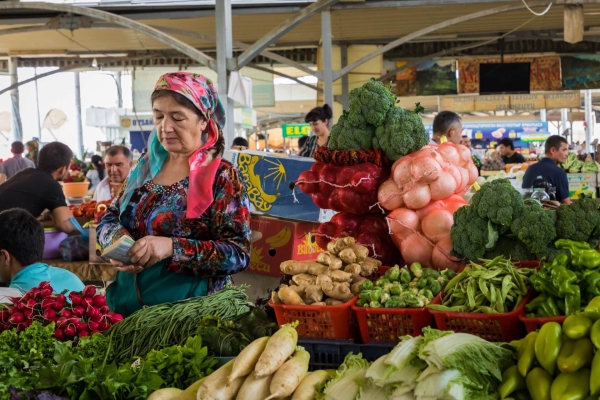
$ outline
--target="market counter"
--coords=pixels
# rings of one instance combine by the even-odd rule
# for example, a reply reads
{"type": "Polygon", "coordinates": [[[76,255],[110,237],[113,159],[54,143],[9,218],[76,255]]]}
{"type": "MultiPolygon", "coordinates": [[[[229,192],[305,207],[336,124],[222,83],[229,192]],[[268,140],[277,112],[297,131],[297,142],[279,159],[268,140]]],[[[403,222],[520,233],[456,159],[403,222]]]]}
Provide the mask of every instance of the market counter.
{"type": "Polygon", "coordinates": [[[56,259],[52,260],[43,260],[43,262],[49,265],[65,269],[77,275],[83,282],[106,282],[112,280],[116,272],[115,267],[109,264],[91,264],[87,261],[67,262],[61,259],[56,259]]]}

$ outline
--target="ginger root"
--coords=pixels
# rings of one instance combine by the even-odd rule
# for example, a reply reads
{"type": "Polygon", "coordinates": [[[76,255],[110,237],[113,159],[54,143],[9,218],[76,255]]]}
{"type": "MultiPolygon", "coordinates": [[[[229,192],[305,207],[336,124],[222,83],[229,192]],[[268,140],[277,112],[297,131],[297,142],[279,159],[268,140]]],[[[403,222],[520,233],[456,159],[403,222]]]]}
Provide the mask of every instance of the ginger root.
{"type": "Polygon", "coordinates": [[[315,276],[309,274],[303,273],[305,274],[300,274],[292,276],[292,280],[296,285],[301,286],[307,286],[315,284],[316,278],[315,276]]]}
{"type": "Polygon", "coordinates": [[[308,265],[307,264],[292,260],[288,260],[281,263],[280,265],[280,269],[284,274],[291,275],[303,274],[307,273],[308,269],[308,265]]]}
{"type": "Polygon", "coordinates": [[[353,298],[354,296],[351,291],[348,283],[332,282],[323,282],[322,288],[324,293],[329,297],[345,302],[353,298]]]}
{"type": "Polygon", "coordinates": [[[361,275],[365,277],[367,277],[371,275],[382,265],[381,261],[368,257],[361,263],[361,275]]]}
{"type": "Polygon", "coordinates": [[[306,302],[312,302],[310,303],[321,302],[323,299],[323,295],[324,295],[321,287],[317,285],[309,285],[311,286],[307,286],[305,290],[305,294],[306,302]]]}
{"type": "Polygon", "coordinates": [[[308,268],[308,273],[317,276],[323,274],[327,274],[329,267],[320,263],[308,263],[310,264],[308,268]]]}
{"type": "Polygon", "coordinates": [[[358,279],[353,281],[353,283],[351,286],[351,291],[354,295],[358,295],[361,291],[361,286],[367,279],[363,277],[361,277],[358,279]]]}
{"type": "Polygon", "coordinates": [[[349,237],[345,237],[343,238],[339,238],[332,242],[328,243],[327,248],[328,251],[333,255],[337,255],[343,250],[352,247],[356,242],[355,238],[349,237]]]}
{"type": "Polygon", "coordinates": [[[325,301],[325,304],[331,306],[343,305],[344,303],[343,301],[331,298],[327,298],[325,301]]]}
{"type": "Polygon", "coordinates": [[[329,275],[332,281],[337,282],[348,282],[351,278],[352,280],[352,274],[350,273],[339,270],[329,271],[329,275]]]}
{"type": "Polygon", "coordinates": [[[283,304],[283,300],[282,302],[277,293],[278,292],[273,291],[271,294],[271,299],[274,304],[283,304]]]}
{"type": "Polygon", "coordinates": [[[305,290],[308,286],[290,285],[289,288],[297,293],[300,297],[304,297],[305,295],[305,290]]]}
{"type": "Polygon", "coordinates": [[[316,261],[319,263],[326,265],[331,269],[335,270],[340,269],[342,268],[343,264],[342,260],[334,255],[327,251],[328,252],[320,253],[316,261]]]}
{"type": "Polygon", "coordinates": [[[352,264],[348,264],[344,269],[345,272],[352,274],[352,278],[355,279],[360,276],[360,274],[362,270],[360,264],[354,263],[352,264]]]}
{"type": "Polygon", "coordinates": [[[315,284],[322,287],[322,285],[326,282],[332,283],[333,282],[331,278],[327,275],[324,274],[317,276],[315,284]]]}
{"type": "Polygon", "coordinates": [[[359,263],[361,263],[368,257],[369,253],[369,249],[366,247],[362,245],[358,244],[353,244],[352,248],[353,251],[356,256],[358,264],[359,263]]]}
{"type": "Polygon", "coordinates": [[[309,305],[316,306],[324,306],[328,305],[324,302],[316,302],[309,305]]]}
{"type": "Polygon", "coordinates": [[[278,293],[279,298],[283,301],[284,304],[293,305],[303,305],[305,304],[300,295],[288,286],[286,285],[282,285],[278,293]]]}
{"type": "Polygon", "coordinates": [[[357,257],[352,248],[348,248],[339,252],[339,257],[344,263],[349,264],[356,263],[357,261],[357,257]]]}

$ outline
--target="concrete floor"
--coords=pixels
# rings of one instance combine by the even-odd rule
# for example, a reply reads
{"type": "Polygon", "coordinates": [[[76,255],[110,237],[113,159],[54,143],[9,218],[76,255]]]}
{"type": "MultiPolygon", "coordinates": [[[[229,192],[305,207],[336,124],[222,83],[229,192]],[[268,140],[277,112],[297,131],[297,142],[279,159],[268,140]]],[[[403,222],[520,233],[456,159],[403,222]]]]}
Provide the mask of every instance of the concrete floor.
{"type": "Polygon", "coordinates": [[[267,289],[274,289],[279,286],[280,278],[259,275],[254,273],[243,272],[232,276],[235,285],[239,286],[243,284],[248,285],[246,291],[249,301],[255,302],[258,297],[263,298],[268,296],[267,289]]]}

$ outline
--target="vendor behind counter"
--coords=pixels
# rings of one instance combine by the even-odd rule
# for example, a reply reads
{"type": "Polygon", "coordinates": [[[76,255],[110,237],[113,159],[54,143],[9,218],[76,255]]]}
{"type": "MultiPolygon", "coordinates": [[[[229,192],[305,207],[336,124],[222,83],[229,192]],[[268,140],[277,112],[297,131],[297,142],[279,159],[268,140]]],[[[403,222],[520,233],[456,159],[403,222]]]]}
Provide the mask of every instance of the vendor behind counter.
{"type": "Polygon", "coordinates": [[[545,157],[538,162],[528,167],[523,178],[522,189],[532,188],[536,179],[540,177],[556,187],[556,194],[557,200],[564,204],[570,204],[571,202],[569,191],[569,186],[566,172],[556,164],[565,162],[568,155],[568,143],[566,139],[558,135],[552,135],[545,141],[545,157]]]}

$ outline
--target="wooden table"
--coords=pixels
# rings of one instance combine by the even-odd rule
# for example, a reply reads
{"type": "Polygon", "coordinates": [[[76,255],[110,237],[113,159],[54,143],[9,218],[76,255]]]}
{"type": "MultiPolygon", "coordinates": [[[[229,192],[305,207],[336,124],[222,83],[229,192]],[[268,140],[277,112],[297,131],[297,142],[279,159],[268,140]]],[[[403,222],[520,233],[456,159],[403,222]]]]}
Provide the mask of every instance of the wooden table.
{"type": "Polygon", "coordinates": [[[112,280],[117,271],[111,264],[91,264],[87,261],[67,262],[61,259],[57,259],[55,260],[44,260],[43,262],[49,265],[65,269],[77,275],[83,282],[104,282],[112,280]]]}

